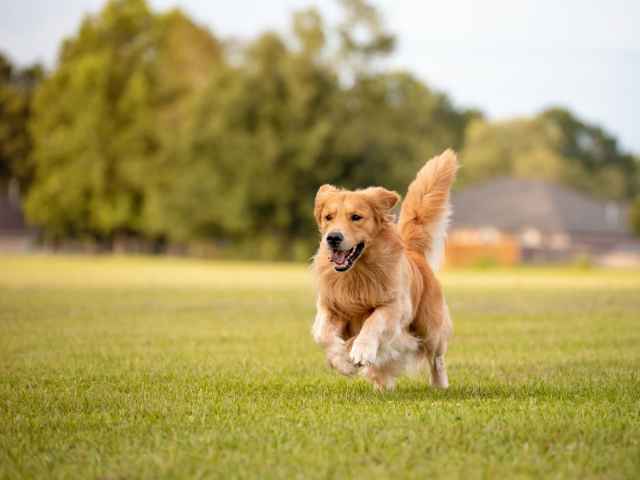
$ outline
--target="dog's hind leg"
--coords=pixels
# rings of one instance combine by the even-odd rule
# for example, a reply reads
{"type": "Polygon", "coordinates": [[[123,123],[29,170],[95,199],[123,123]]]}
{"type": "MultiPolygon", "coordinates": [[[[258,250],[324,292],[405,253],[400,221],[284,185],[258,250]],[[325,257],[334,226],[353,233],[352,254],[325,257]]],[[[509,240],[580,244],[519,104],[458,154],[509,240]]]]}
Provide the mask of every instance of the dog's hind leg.
{"type": "Polygon", "coordinates": [[[438,352],[431,356],[430,360],[431,379],[431,383],[434,387],[439,388],[445,389],[449,387],[448,375],[446,370],[445,357],[444,353],[446,352],[446,340],[445,343],[444,352],[440,351],[443,353],[438,352]]]}
{"type": "Polygon", "coordinates": [[[431,377],[431,383],[434,387],[444,389],[448,388],[449,383],[445,360],[445,356],[448,346],[448,340],[451,334],[452,326],[447,306],[445,304],[442,310],[442,322],[434,322],[425,342],[430,369],[431,377]]]}

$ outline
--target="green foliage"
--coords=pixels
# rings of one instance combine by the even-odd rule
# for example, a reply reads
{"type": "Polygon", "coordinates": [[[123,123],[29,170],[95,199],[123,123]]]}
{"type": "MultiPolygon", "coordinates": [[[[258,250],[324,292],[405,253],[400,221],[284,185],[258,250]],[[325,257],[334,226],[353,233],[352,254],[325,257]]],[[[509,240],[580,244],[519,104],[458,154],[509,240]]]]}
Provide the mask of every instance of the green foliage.
{"type": "Polygon", "coordinates": [[[163,17],[153,14],[142,0],[115,0],[109,2],[98,16],[85,18],[76,37],[67,40],[63,47],[58,67],[39,89],[35,101],[32,128],[34,136],[34,159],[37,166],[35,184],[27,200],[26,209],[30,220],[44,227],[47,234],[54,237],[86,236],[109,239],[120,234],[143,232],[146,195],[164,154],[163,148],[186,117],[185,97],[190,98],[211,62],[198,63],[203,55],[206,61],[216,49],[215,41],[194,25],[178,12],[163,17]],[[182,47],[194,44],[188,55],[182,53],[182,47]]]}
{"type": "Polygon", "coordinates": [[[338,160],[336,183],[352,187],[380,184],[403,192],[418,170],[428,158],[448,147],[459,148],[462,144],[466,120],[463,114],[453,108],[445,95],[432,91],[409,73],[397,72],[360,76],[353,86],[341,93],[340,130],[337,147],[340,156],[338,160]]]}
{"type": "Polygon", "coordinates": [[[34,89],[43,76],[42,68],[36,65],[23,69],[16,69],[5,56],[0,53],[0,184],[12,179],[16,179],[23,190],[27,190],[32,179],[33,173],[33,166],[30,160],[32,141],[28,126],[28,122],[31,116],[31,102],[34,89]]]}
{"type": "Polygon", "coordinates": [[[334,183],[354,187],[382,183],[400,189],[410,181],[419,165],[434,152],[462,142],[466,118],[455,110],[444,95],[433,92],[407,73],[379,74],[361,72],[348,87],[339,81],[340,68],[326,61],[325,27],[316,11],[309,10],[293,16],[293,46],[288,46],[279,35],[269,31],[246,46],[240,63],[216,71],[195,107],[191,125],[167,172],[171,180],[154,201],[158,229],[175,241],[187,241],[200,238],[226,239],[238,249],[247,250],[242,244],[252,245],[256,257],[302,258],[311,255],[315,229],[309,201],[321,183],[334,183]]]}
{"type": "Polygon", "coordinates": [[[555,180],[609,198],[629,198],[640,191],[637,160],[620,151],[612,136],[560,109],[549,110],[533,118],[489,124],[478,111],[456,109],[447,98],[407,72],[383,70],[380,60],[393,51],[394,41],[375,8],[363,0],[342,0],[343,15],[336,25],[328,26],[314,8],[294,13],[289,35],[265,32],[245,44],[221,42],[178,10],[162,14],[151,11],[144,0],[110,0],[99,14],[84,19],[76,35],[64,41],[57,67],[38,88],[31,113],[29,95],[20,97],[4,79],[0,91],[0,140],[3,174],[34,180],[25,204],[28,217],[50,239],[84,238],[110,243],[131,236],[161,243],[201,245],[213,241],[228,253],[250,257],[306,258],[311,254],[316,237],[311,205],[315,190],[325,182],[356,188],[379,183],[402,192],[425,160],[448,147],[462,150],[461,184],[480,181],[499,174],[555,180]],[[29,116],[34,147],[24,125],[29,116]]]}
{"type": "Polygon", "coordinates": [[[343,10],[344,18],[338,26],[337,31],[340,41],[338,56],[345,65],[348,73],[357,76],[368,72],[377,58],[386,56],[393,52],[395,44],[395,37],[385,30],[382,20],[377,10],[365,0],[339,0],[343,10]]]}
{"type": "Polygon", "coordinates": [[[640,471],[638,448],[640,381],[640,276],[637,271],[550,269],[445,272],[442,277],[456,332],[446,357],[452,386],[445,392],[428,387],[425,372],[401,379],[395,392],[377,393],[362,379],[347,379],[331,371],[309,332],[314,310],[311,280],[305,265],[240,263],[130,257],[28,257],[0,257],[0,478],[91,479],[454,479],[458,478],[539,479],[635,479],[640,471]]]}
{"type": "Polygon", "coordinates": [[[316,57],[308,55],[309,49],[291,52],[277,35],[270,33],[260,37],[248,47],[242,66],[226,68],[216,73],[196,106],[186,141],[176,155],[176,176],[169,186],[169,194],[158,199],[163,205],[156,210],[163,212],[166,220],[164,226],[171,237],[180,240],[191,238],[217,236],[236,238],[266,235],[284,236],[302,233],[300,222],[310,217],[308,205],[300,200],[300,192],[312,192],[318,183],[316,172],[321,172],[323,159],[330,158],[331,138],[336,127],[330,122],[333,97],[337,84],[335,77],[319,65],[316,57]]]}
{"type": "Polygon", "coordinates": [[[500,175],[509,175],[524,178],[535,178],[559,182],[604,198],[617,199],[627,199],[638,191],[639,164],[632,156],[621,152],[613,138],[601,129],[584,123],[567,111],[560,109],[551,109],[531,118],[492,123],[479,119],[472,122],[466,132],[463,156],[464,168],[461,172],[461,182],[466,183],[476,182],[500,175]]]}

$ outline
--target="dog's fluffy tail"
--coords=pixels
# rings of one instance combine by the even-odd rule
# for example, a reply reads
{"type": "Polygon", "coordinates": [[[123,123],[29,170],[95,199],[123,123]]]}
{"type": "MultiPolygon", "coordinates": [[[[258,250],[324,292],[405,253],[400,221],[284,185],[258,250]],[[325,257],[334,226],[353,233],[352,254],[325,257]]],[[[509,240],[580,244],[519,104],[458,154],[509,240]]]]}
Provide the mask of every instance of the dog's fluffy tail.
{"type": "Polygon", "coordinates": [[[402,204],[399,220],[399,232],[409,250],[425,255],[429,264],[433,270],[438,270],[444,258],[444,244],[451,211],[449,200],[450,187],[454,181],[458,167],[457,155],[449,149],[428,161],[418,173],[416,178],[410,185],[406,196],[402,204]]]}

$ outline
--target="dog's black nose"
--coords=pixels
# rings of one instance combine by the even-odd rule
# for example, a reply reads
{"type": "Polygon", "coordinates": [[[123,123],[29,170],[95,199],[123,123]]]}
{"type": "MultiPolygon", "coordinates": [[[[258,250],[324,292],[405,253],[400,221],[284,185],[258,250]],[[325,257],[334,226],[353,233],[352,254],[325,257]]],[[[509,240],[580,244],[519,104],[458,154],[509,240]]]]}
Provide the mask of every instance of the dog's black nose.
{"type": "Polygon", "coordinates": [[[331,232],[327,235],[326,240],[329,246],[333,248],[337,248],[343,240],[344,239],[343,235],[340,232],[334,231],[332,232],[331,232]]]}

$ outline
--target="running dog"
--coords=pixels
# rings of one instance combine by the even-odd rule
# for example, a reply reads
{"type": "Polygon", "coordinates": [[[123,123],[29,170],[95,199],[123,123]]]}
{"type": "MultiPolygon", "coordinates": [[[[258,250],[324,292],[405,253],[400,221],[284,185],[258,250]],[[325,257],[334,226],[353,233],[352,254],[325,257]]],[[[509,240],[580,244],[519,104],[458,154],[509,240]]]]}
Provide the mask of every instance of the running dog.
{"type": "Polygon", "coordinates": [[[346,376],[361,374],[380,390],[394,389],[396,378],[411,364],[430,364],[431,384],[442,389],[449,387],[444,357],[453,326],[441,287],[433,272],[438,269],[443,256],[445,235],[450,215],[449,193],[458,168],[457,156],[453,151],[447,150],[426,163],[410,185],[396,224],[391,211],[401,198],[397,193],[381,187],[350,191],[327,185],[320,187],[315,198],[314,215],[321,233],[320,245],[312,263],[318,284],[317,311],[312,330],[314,341],[324,348],[330,366],[346,376]]]}

